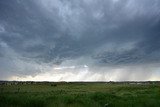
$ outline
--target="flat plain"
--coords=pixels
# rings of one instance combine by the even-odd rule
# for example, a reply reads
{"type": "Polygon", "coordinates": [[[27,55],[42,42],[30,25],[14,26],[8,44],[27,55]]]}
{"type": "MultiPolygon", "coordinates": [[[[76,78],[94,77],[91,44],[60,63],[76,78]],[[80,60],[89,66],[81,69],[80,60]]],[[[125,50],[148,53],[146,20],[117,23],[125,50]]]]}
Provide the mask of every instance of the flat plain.
{"type": "Polygon", "coordinates": [[[160,82],[14,82],[6,82],[2,81],[0,85],[0,107],[159,107],[160,105],[160,82]]]}

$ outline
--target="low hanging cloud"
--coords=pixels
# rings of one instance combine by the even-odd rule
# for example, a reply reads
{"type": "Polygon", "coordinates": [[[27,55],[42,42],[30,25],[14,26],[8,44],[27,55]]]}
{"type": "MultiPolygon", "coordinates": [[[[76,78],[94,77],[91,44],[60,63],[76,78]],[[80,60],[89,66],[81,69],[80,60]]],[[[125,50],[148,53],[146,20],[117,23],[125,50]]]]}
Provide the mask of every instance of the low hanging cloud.
{"type": "Polygon", "coordinates": [[[47,75],[51,73],[53,74],[60,70],[60,74],[53,75],[51,79],[56,81],[61,80],[85,80],[86,76],[92,80],[159,80],[157,76],[159,76],[160,50],[160,30],[159,32],[160,24],[160,1],[156,0],[129,0],[106,0],[81,0],[77,1],[73,0],[31,0],[1,0],[0,3],[0,71],[0,79],[22,78],[22,80],[26,78],[33,79],[40,75],[47,75]],[[67,79],[73,74],[75,78],[67,79]]]}

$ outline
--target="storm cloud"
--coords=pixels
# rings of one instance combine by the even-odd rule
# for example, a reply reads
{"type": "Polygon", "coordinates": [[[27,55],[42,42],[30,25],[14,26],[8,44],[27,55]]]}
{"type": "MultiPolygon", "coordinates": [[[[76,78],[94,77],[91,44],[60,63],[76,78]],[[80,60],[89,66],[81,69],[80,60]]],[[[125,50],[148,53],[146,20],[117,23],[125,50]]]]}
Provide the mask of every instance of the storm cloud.
{"type": "Polygon", "coordinates": [[[113,79],[105,75],[116,77],[112,80],[149,80],[154,74],[160,76],[159,70],[160,56],[160,0],[37,0],[1,0],[0,5],[0,79],[9,79],[12,77],[24,77],[30,76],[33,78],[39,74],[56,73],[58,69],[60,72],[58,79],[54,79],[54,74],[52,80],[68,80],[69,73],[78,76],[85,75],[79,79],[72,79],[75,80],[84,80],[86,75],[91,75],[94,77],[88,80],[111,80],[113,79]],[[139,77],[136,75],[142,75],[139,77]],[[134,74],[130,76],[129,74],[134,74]]]}

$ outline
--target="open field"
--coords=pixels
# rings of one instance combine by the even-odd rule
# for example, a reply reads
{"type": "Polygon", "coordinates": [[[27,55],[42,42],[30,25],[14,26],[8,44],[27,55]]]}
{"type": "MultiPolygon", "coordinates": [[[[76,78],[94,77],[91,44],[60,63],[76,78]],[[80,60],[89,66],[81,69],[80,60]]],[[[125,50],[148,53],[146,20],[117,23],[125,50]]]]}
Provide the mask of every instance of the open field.
{"type": "Polygon", "coordinates": [[[140,83],[132,82],[134,83],[127,82],[117,83],[111,82],[105,83],[107,82],[71,82],[73,83],[61,82],[56,83],[50,82],[1,82],[0,89],[0,107],[159,107],[160,105],[160,83],[158,82],[154,82],[150,83],[148,82],[140,83]]]}

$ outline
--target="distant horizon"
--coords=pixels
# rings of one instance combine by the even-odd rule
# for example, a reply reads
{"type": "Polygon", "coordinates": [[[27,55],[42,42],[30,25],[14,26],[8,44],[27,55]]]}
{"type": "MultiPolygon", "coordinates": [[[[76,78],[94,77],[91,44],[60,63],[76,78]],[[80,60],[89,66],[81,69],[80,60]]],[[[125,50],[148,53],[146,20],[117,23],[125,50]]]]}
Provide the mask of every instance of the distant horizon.
{"type": "Polygon", "coordinates": [[[84,83],[82,82],[86,83],[85,82],[87,83],[92,82],[90,83],[94,82],[92,83],[101,82],[105,82],[103,83],[108,82],[106,83],[113,82],[160,82],[160,81],[26,81],[20,80],[22,81],[12,80],[0,80],[0,82],[4,82],[2,81],[7,82],[52,82],[59,83],[64,82],[69,83],[69,82],[73,83],[71,82],[75,83],[73,82],[78,83],[84,83]]]}

